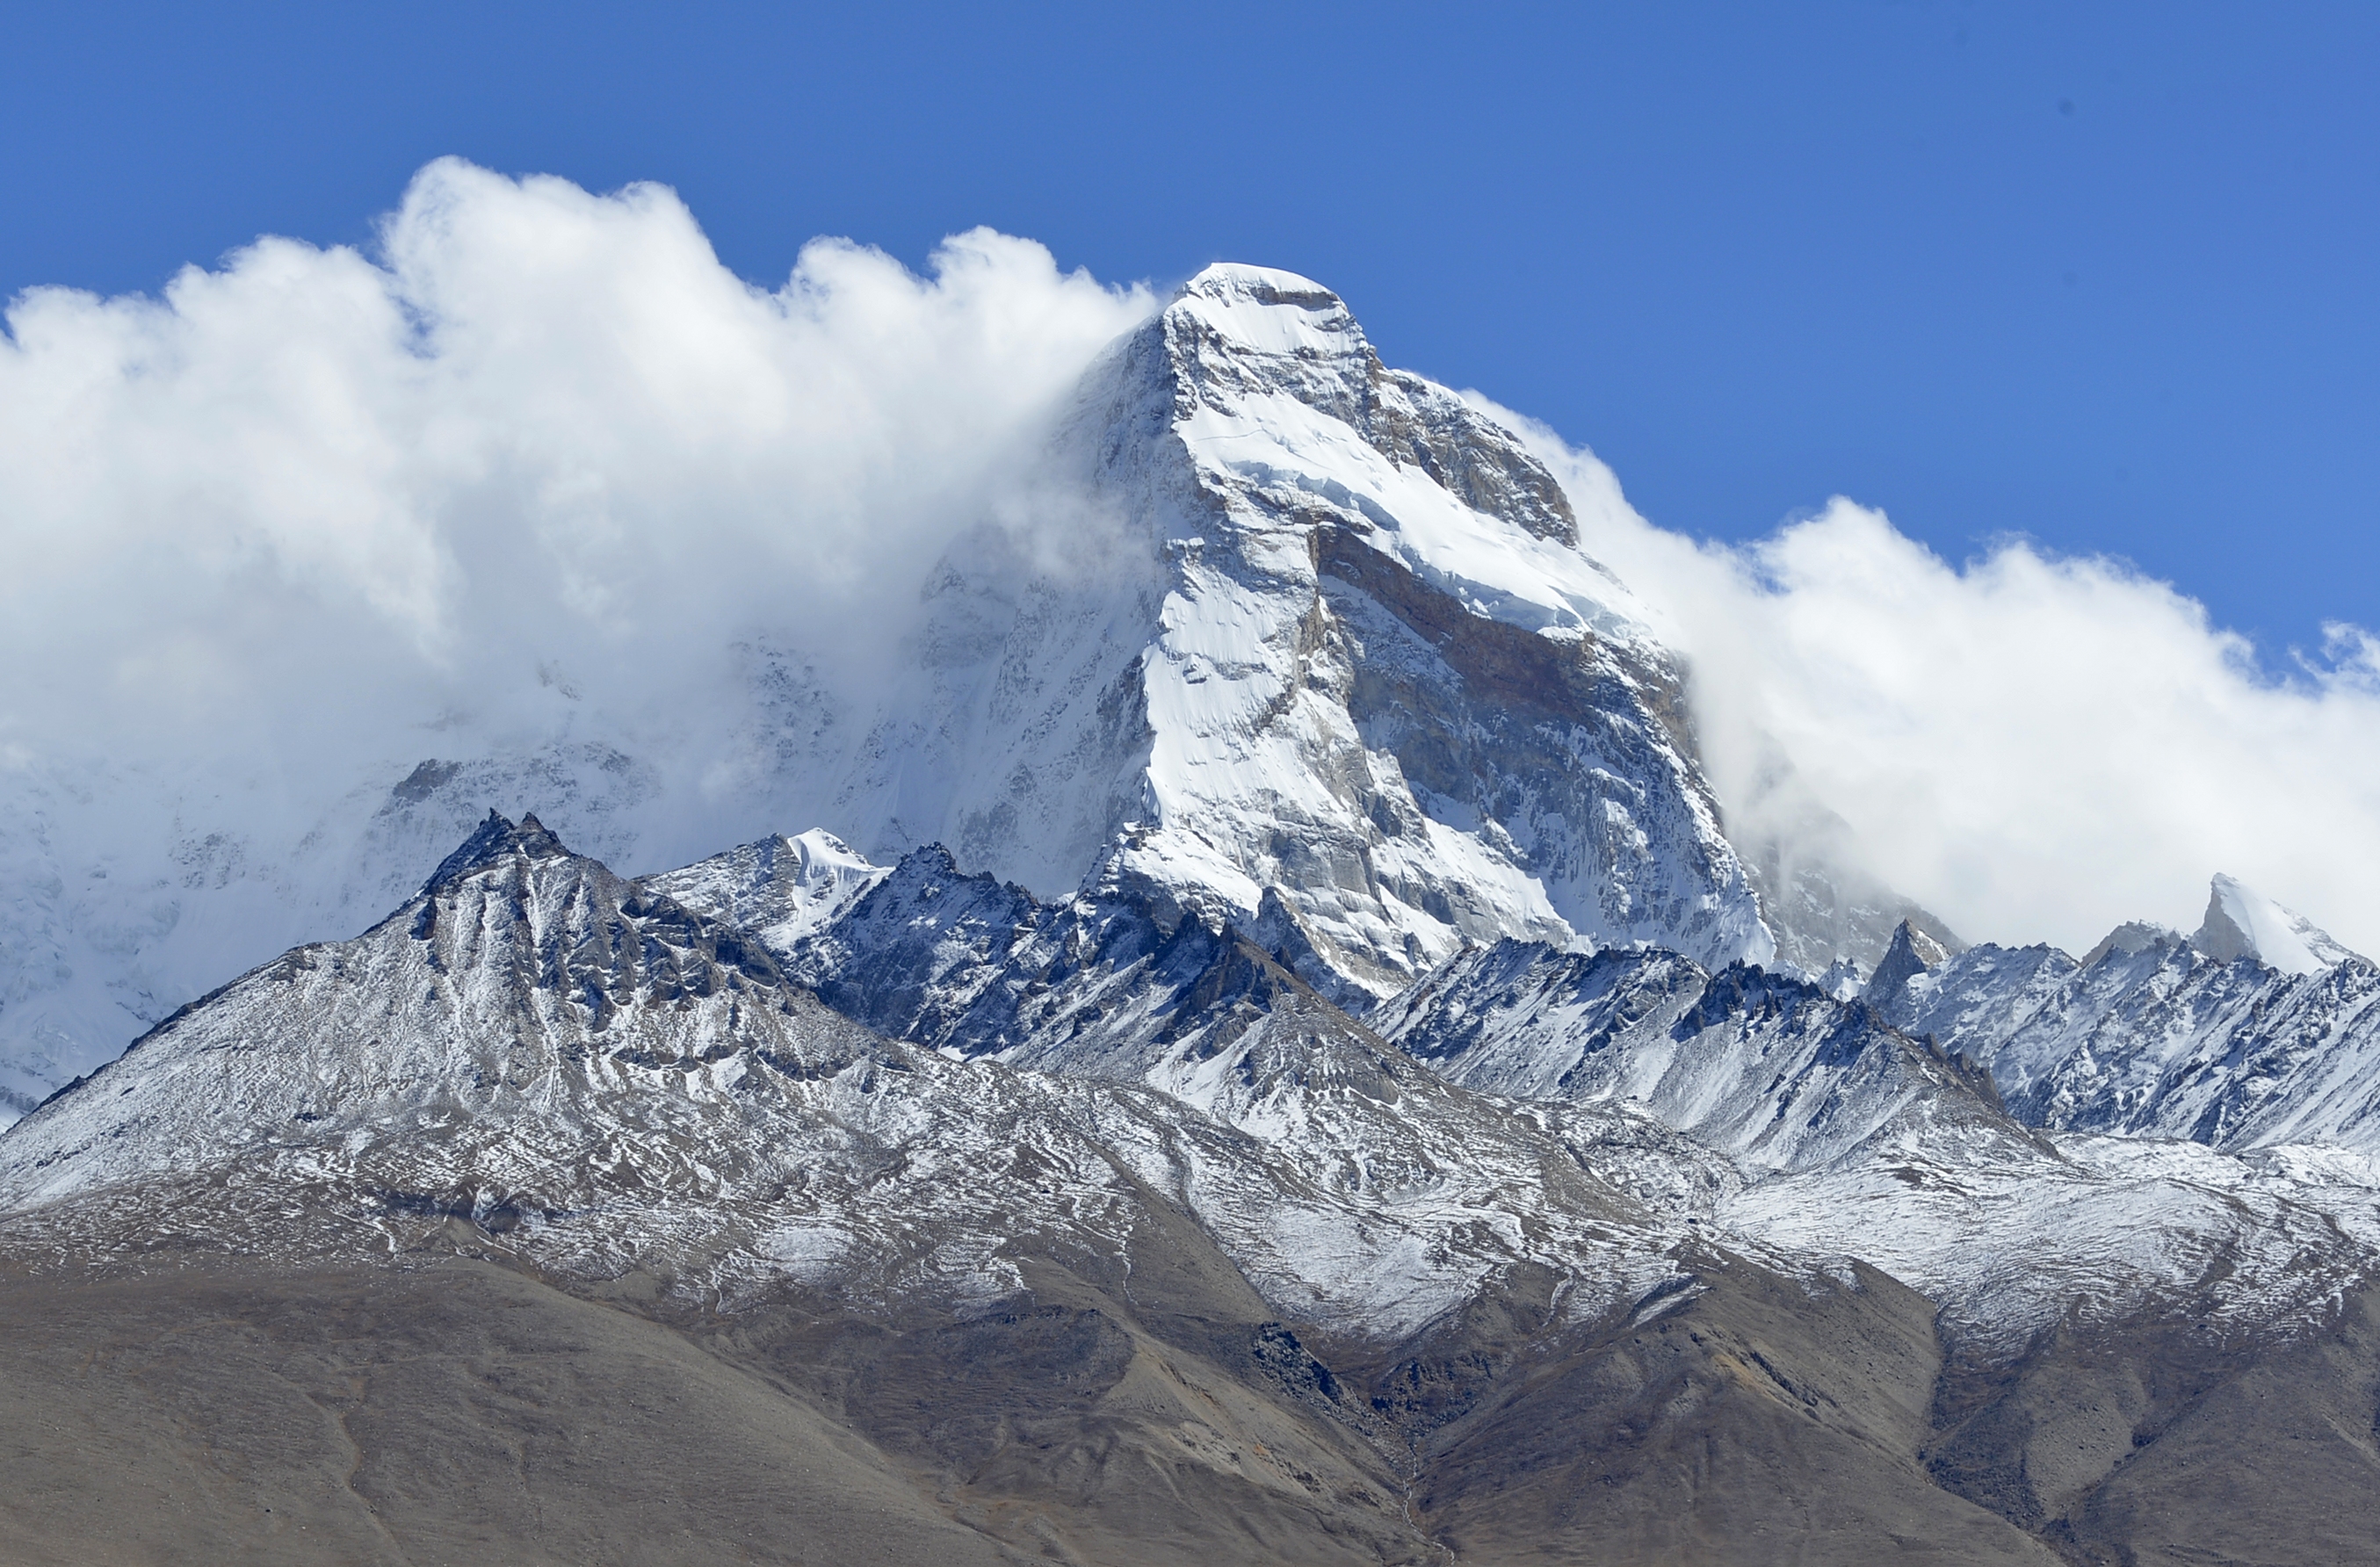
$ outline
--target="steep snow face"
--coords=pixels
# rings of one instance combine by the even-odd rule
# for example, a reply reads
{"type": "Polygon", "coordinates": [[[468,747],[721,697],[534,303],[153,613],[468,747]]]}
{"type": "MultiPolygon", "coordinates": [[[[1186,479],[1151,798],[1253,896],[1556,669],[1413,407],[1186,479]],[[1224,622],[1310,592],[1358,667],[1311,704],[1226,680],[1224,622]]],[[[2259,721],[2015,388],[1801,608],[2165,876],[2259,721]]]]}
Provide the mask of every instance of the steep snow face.
{"type": "Polygon", "coordinates": [[[1558,485],[1512,437],[1440,387],[1383,368],[1336,297],[1302,278],[1254,269],[1211,268],[1160,321],[1178,385],[1175,427],[1209,503],[1207,516],[1173,518],[1182,567],[1149,681],[1160,841],[1130,851],[1156,869],[1194,844],[1223,844],[1260,886],[1274,886],[1324,948],[1400,978],[1449,954],[1461,937],[1553,936],[1548,913],[1594,942],[1651,940],[1708,961],[1767,954],[1770,941],[1692,758],[1679,676],[1624,587],[1576,547],[1576,526],[1558,485]],[[1342,786],[1276,814],[1250,778],[1299,766],[1342,786]],[[1321,850],[1287,857],[1267,852],[1281,825],[1321,850]]]}
{"type": "Polygon", "coordinates": [[[2380,1153],[2380,969],[2351,954],[2305,973],[2288,973],[2248,956],[2222,961],[2170,932],[2128,926],[2082,965],[2050,948],[1977,947],[1910,978],[1885,1009],[1895,1023],[1989,1069],[2011,1112],[2043,1127],[2190,1139],[2229,1150],[2312,1142],[2380,1153]]]}
{"type": "Polygon", "coordinates": [[[2194,947],[2223,963],[2249,957],[2289,975],[2307,975],[2355,955],[2310,921],[2225,874],[2212,878],[2209,905],[2202,928],[2192,940],[2194,947]]]}
{"type": "Polygon", "coordinates": [[[1576,547],[1574,519],[1556,480],[1511,436],[1441,387],[1384,369],[1337,298],[1291,273],[1212,267],[1096,370],[1050,459],[1059,492],[1092,497],[1073,547],[1096,558],[1049,560],[996,528],[968,542],[941,575],[921,664],[833,795],[874,814],[856,830],[864,847],[899,851],[927,837],[948,843],[959,862],[1053,895],[1089,878],[1211,925],[1256,917],[1269,893],[1331,972],[1374,996],[1390,992],[1469,941],[1515,935],[1563,943],[1655,941],[1715,964],[1774,948],[1694,759],[1679,674],[1624,587],[1576,547]]]}
{"type": "Polygon", "coordinates": [[[1840,1002],[1813,985],[1738,964],[1712,975],[1675,954],[1656,951],[1576,954],[1512,941],[1466,954],[1383,1006],[1373,1018],[1384,1037],[1474,1090],[1589,1103],[1627,1102],[1726,1154],[1749,1172],[1803,1170],[1918,1148],[1951,1162],[2031,1149],[2024,1133],[1977,1093],[1978,1084],[1956,1063],[1888,1026],[1862,1002],[1840,1002]]]}

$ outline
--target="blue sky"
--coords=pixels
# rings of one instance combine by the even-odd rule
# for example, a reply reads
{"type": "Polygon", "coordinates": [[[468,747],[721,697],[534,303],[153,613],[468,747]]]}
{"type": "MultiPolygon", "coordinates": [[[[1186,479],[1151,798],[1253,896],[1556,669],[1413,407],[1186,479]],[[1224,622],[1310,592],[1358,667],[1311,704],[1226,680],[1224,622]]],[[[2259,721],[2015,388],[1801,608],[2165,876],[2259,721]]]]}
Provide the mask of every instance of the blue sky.
{"type": "Polygon", "coordinates": [[[0,292],[46,283],[141,291],[265,232],[363,244],[418,166],[444,152],[605,189],[639,178],[675,186],[737,272],[778,283],[809,236],[844,233],[919,264],[939,236],[980,223],[1037,238],[1104,278],[1175,278],[1226,256],[1305,271],[1344,294],[1390,359],[1534,413],[1612,462],[1639,508],[1667,527],[1740,540],[1847,492],[1955,561],[2012,529],[2061,552],[2113,552],[2175,583],[2278,657],[2332,618],[2380,626],[2374,478],[2379,408],[2380,7],[1911,4],[1733,6],[304,6],[19,7],[11,18],[9,91],[0,98],[0,292]]]}

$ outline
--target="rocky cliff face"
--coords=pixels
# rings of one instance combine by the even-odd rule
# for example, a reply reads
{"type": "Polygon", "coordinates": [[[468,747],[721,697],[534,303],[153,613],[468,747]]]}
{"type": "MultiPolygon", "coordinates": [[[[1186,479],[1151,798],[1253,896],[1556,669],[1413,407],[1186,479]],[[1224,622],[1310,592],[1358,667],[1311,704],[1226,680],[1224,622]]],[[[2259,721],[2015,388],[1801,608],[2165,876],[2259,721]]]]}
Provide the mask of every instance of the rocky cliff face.
{"type": "Polygon", "coordinates": [[[1270,893],[1328,968],[1358,990],[1385,994],[1470,941],[1512,935],[1564,941],[1653,941],[1717,963],[1775,950],[1697,763],[1679,666],[1636,619],[1627,589],[1578,548],[1575,522],[1558,483],[1513,438],[1440,387],[1385,369],[1339,299],[1304,278],[1250,268],[1212,267],[1094,370],[1050,458],[1059,493],[1082,496],[1094,561],[1038,559],[1011,531],[988,529],[945,564],[919,667],[865,746],[861,771],[833,792],[868,818],[852,830],[866,848],[896,856],[925,838],[946,843],[959,862],[1054,896],[1091,878],[1131,882],[1174,917],[1252,918],[1270,893]]]}

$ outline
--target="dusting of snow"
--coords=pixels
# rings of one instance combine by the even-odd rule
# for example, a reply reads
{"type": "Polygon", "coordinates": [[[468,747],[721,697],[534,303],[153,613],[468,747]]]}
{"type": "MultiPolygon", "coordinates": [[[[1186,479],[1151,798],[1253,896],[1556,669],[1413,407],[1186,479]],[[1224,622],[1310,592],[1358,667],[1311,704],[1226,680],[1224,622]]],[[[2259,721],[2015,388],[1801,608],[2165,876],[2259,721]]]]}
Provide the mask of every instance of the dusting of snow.
{"type": "MultiPolygon", "coordinates": [[[[1023,1282],[1008,1255],[1024,1236],[1123,1264],[1154,1194],[1184,1209],[1281,1311],[1356,1334],[1404,1335],[1460,1303],[1497,1269],[1525,1259],[1559,1267],[1600,1310],[1616,1311],[1667,1272],[1675,1223],[1581,1171],[1560,1119],[1488,1112],[1408,1064],[1403,1102],[1383,1101],[1368,1070],[1340,1085],[1310,1071],[1282,1073],[1220,1115],[1139,1085],[1055,1075],[887,1042],[829,1012],[741,934],[573,855],[529,820],[485,826],[423,893],[357,941],[297,950],[180,1016],[0,1138],[0,1244],[17,1254],[133,1258],[192,1240],[258,1255],[366,1255],[418,1247],[453,1221],[544,1267],[600,1279],[653,1261],[688,1288],[735,1300],[781,1277],[832,1286],[863,1301],[930,1300],[953,1309],[1014,1294],[1023,1282]],[[340,1217],[330,1232],[288,1226],[293,1195],[340,1217]]],[[[1221,1110],[1232,1091],[1181,1085],[1221,1110]]]]}
{"type": "Polygon", "coordinates": [[[707,917],[750,931],[774,948],[788,949],[832,923],[889,874],[889,869],[872,864],[833,834],[814,828],[791,838],[777,834],[681,869],[643,878],[644,886],[707,917]]]}
{"type": "Polygon", "coordinates": [[[2054,1321],[2172,1308],[2238,1325],[2311,1322],[2364,1278],[2380,1239],[2380,973],[2289,910],[2220,875],[2197,935],[2125,925],[2087,954],[1958,944],[1882,894],[1826,917],[1891,937],[1871,972],[1797,940],[1786,965],[1701,771],[1657,616],[1583,550],[1560,486],[1488,411],[1381,363],[1339,298],[1292,273],[1218,265],[1094,366],[1017,504],[955,544],[925,586],[923,627],[874,707],[837,707],[789,644],[744,646],[747,772],[720,785],[836,828],[775,835],[632,881],[680,804],[633,748],[589,739],[476,760],[392,760],[330,809],[289,817],[125,770],[26,771],[0,798],[0,1121],[30,1111],[0,1142],[0,1247],[126,1258],[193,1239],[258,1254],[387,1255],[461,1226],[553,1269],[603,1278],[650,1263],[725,1302],[788,1279],[863,1300],[980,1309],[1026,1287],[1012,1253],[1027,1239],[1129,1272],[1135,1237],[1184,1214],[1282,1315],[1360,1339],[1413,1335],[1522,1264],[1559,1274],[1566,1321],[1646,1320],[1695,1298],[1694,1267],[1730,1248],[1823,1289],[1858,1257],[1929,1294],[1958,1335],[2010,1351],[2054,1321]],[[492,802],[537,804],[589,857],[537,822],[483,814],[492,802]],[[285,954],[177,1013],[225,976],[286,946],[285,954]],[[290,1232],[300,1192],[334,1231],[290,1232]],[[396,907],[354,941],[299,945],[396,907]]]}

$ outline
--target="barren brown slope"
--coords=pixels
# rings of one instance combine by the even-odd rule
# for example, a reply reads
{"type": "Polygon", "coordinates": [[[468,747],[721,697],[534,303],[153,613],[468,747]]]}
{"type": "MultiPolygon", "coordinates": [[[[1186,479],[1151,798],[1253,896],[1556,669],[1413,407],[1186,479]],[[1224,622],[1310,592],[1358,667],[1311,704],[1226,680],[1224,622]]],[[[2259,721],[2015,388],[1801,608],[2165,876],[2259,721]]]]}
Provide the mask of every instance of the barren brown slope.
{"type": "Polygon", "coordinates": [[[822,1413],[641,1317],[574,1298],[505,1269],[460,1259],[421,1269],[267,1274],[193,1268],[107,1281],[16,1274],[0,1282],[0,1440],[9,1483],[0,1489],[0,1558],[15,1563],[998,1563],[1016,1556],[950,1518],[913,1479],[822,1413]]]}
{"type": "Polygon", "coordinates": [[[634,1274],[585,1299],[482,1255],[306,1271],[192,1258],[134,1277],[13,1270],[0,1282],[0,1559],[12,1562],[893,1563],[1046,1561],[1130,1564],[1675,1562],[2317,1563],[2380,1561],[2379,1352],[2369,1299],[2352,1299],[2321,1333],[2287,1345],[2193,1345],[2184,1333],[2053,1338],[1997,1376],[1944,1367],[1927,1302],[1869,1269],[1819,1290],[1718,1253],[1696,1260],[1694,1285],[1597,1330],[1547,1331],[1545,1302],[1521,1279],[1386,1355],[1319,1343],[1280,1322],[1187,1232],[1145,1246],[1127,1299],[1043,1261],[1027,1294],[972,1317],[872,1312],[800,1292],[722,1316],[634,1274]]]}

